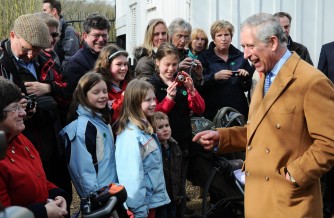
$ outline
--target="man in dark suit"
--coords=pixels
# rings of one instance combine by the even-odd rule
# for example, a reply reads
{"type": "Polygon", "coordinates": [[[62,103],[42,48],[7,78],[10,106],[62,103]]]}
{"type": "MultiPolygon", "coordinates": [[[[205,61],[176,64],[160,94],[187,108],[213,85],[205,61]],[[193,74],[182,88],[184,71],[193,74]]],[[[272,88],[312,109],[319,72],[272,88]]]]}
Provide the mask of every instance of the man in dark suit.
{"type": "Polygon", "coordinates": [[[318,69],[321,71],[334,83],[334,61],[333,63],[334,57],[334,41],[323,45],[321,49],[318,65],[318,69]]]}
{"type": "MultiPolygon", "coordinates": [[[[334,57],[334,41],[323,45],[321,49],[318,65],[318,69],[321,71],[334,83],[334,61],[333,63],[334,57]]],[[[334,189],[334,168],[333,168],[323,176],[322,181],[324,184],[324,192],[323,196],[324,208],[324,217],[330,217],[332,213],[333,215],[334,213],[334,195],[333,197],[334,189]]]]}

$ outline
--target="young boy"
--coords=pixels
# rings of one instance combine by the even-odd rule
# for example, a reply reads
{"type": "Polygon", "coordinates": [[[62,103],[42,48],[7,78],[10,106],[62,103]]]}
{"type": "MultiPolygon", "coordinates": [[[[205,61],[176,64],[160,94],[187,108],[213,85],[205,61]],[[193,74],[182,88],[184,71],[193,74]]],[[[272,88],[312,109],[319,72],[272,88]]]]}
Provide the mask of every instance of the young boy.
{"type": "Polygon", "coordinates": [[[172,218],[176,217],[176,208],[180,205],[182,197],[184,194],[182,190],[185,185],[186,184],[182,184],[182,180],[181,178],[184,173],[183,165],[182,161],[182,153],[180,148],[177,143],[171,136],[171,130],[168,117],[165,113],[159,111],[154,113],[154,128],[161,145],[163,163],[163,167],[166,186],[167,191],[171,201],[168,205],[165,205],[157,209],[156,213],[156,217],[168,218],[172,218]]]}

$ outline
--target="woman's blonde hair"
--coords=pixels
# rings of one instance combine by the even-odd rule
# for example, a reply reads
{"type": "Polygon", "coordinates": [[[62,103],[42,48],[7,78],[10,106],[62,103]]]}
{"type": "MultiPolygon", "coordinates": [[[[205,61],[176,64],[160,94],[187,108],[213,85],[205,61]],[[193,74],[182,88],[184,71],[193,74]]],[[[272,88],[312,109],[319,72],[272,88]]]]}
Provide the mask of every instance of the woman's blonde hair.
{"type": "Polygon", "coordinates": [[[223,29],[224,30],[229,32],[231,36],[231,38],[233,38],[234,32],[234,27],[230,22],[223,20],[218,20],[214,22],[213,22],[210,28],[210,33],[213,40],[215,39],[215,34],[219,32],[219,31],[223,29]]]}
{"type": "Polygon", "coordinates": [[[156,18],[151,20],[150,20],[147,26],[147,28],[145,34],[144,40],[143,47],[146,48],[149,54],[150,55],[151,55],[154,48],[153,42],[154,34],[154,28],[159,24],[163,24],[164,28],[165,26],[167,37],[167,43],[169,40],[168,28],[164,20],[160,18],[156,18]]]}
{"type": "Polygon", "coordinates": [[[143,80],[134,79],[128,84],[124,95],[123,104],[118,122],[118,129],[117,134],[121,133],[125,129],[127,124],[129,121],[135,125],[141,130],[149,134],[153,134],[153,129],[152,125],[155,117],[146,117],[141,107],[142,102],[144,101],[149,90],[154,90],[153,85],[143,80]]]}

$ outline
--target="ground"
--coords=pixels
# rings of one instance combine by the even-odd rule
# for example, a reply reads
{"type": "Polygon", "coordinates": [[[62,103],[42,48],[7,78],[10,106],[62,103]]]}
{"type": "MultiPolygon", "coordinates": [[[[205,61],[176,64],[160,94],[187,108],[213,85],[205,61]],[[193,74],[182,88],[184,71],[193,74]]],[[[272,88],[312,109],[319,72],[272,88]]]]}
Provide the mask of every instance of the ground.
{"type": "MultiPolygon", "coordinates": [[[[195,186],[192,186],[190,182],[187,181],[186,187],[187,193],[187,194],[190,198],[190,201],[186,203],[188,204],[189,209],[194,210],[194,214],[200,214],[201,210],[201,205],[202,199],[198,197],[199,195],[199,187],[195,186]]],[[[73,192],[74,192],[73,196],[73,200],[71,206],[71,211],[72,215],[76,212],[78,211],[80,203],[80,199],[76,193],[74,187],[73,188],[73,192]]]]}

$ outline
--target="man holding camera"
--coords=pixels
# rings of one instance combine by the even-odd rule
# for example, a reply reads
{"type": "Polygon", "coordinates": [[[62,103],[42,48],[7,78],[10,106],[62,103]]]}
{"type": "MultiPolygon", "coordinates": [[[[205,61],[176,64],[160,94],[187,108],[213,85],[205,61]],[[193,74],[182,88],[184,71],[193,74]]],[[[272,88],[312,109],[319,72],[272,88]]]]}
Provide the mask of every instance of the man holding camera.
{"type": "Polygon", "coordinates": [[[6,39],[1,42],[0,57],[0,75],[14,82],[21,90],[30,104],[32,110],[26,109],[28,114],[36,109],[35,113],[31,113],[29,119],[25,119],[25,129],[23,133],[34,145],[39,152],[47,178],[52,182],[71,194],[71,185],[69,176],[63,176],[68,174],[65,161],[62,158],[62,148],[58,142],[57,138],[57,134],[60,130],[60,125],[57,104],[53,92],[54,86],[62,86],[62,81],[57,81],[53,69],[49,68],[47,72],[42,67],[37,58],[42,50],[50,47],[50,35],[48,27],[44,21],[35,15],[31,14],[27,14],[19,17],[14,21],[14,26],[9,35],[9,39],[6,39]]]}

